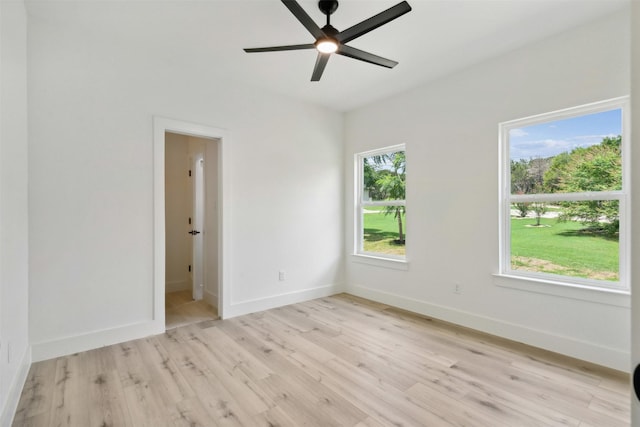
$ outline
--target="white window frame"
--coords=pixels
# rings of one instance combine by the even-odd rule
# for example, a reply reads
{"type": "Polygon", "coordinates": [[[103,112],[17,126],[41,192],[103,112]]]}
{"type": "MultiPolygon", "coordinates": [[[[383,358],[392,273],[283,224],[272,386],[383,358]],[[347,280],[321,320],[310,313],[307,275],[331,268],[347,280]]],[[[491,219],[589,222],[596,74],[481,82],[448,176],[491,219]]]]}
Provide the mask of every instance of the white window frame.
{"type": "Polygon", "coordinates": [[[562,285],[611,292],[628,293],[630,289],[629,268],[630,238],[630,213],[629,209],[630,179],[629,147],[630,135],[630,103],[628,95],[608,100],[588,104],[501,123],[499,124],[500,158],[500,256],[499,275],[515,278],[537,281],[547,284],[562,285]],[[612,191],[572,193],[556,193],[517,195],[511,195],[510,140],[509,142],[510,130],[547,122],[571,118],[600,112],[609,111],[615,109],[622,109],[622,191],[612,191]],[[511,264],[511,223],[510,208],[512,203],[528,202],[587,201],[590,200],[618,200],[620,225],[619,234],[619,281],[615,282],[512,269],[511,264]]]}
{"type": "MultiPolygon", "coordinates": [[[[406,157],[406,148],[404,143],[396,145],[359,153],[355,154],[355,193],[355,222],[354,245],[354,255],[367,258],[374,261],[393,261],[401,263],[405,263],[407,259],[407,248],[405,244],[405,256],[364,251],[363,247],[364,237],[364,209],[368,206],[406,206],[406,195],[404,200],[364,201],[363,181],[364,182],[363,171],[364,173],[363,163],[364,159],[372,156],[386,154],[400,151],[404,151],[406,157]]],[[[387,263],[386,266],[393,268],[398,268],[398,265],[394,266],[387,263]]],[[[363,261],[367,263],[372,262],[363,261]]]]}

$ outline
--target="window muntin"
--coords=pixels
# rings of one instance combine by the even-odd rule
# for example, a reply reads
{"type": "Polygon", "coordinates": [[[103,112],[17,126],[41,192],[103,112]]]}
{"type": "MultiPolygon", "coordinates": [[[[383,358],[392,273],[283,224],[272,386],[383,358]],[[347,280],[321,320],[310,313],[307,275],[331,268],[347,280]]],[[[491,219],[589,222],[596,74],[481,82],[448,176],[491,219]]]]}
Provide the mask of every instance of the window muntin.
{"type": "Polygon", "coordinates": [[[628,240],[626,236],[628,214],[626,210],[628,205],[627,171],[625,155],[628,136],[626,129],[629,99],[625,97],[500,124],[502,180],[501,187],[501,273],[511,275],[542,279],[562,283],[628,291],[628,279],[626,271],[628,240]]]}
{"type": "Polygon", "coordinates": [[[398,145],[356,155],[357,177],[356,235],[355,250],[356,254],[367,255],[378,257],[403,260],[406,256],[405,246],[406,240],[406,210],[405,206],[406,184],[406,159],[404,145],[398,145]]]}

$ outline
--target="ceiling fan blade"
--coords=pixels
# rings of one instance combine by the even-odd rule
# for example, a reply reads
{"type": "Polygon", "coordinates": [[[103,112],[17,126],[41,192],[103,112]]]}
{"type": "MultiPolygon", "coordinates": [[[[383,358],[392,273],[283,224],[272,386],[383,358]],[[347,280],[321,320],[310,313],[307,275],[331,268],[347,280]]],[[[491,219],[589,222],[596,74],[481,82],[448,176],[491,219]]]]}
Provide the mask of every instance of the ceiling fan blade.
{"type": "Polygon", "coordinates": [[[388,68],[392,68],[398,64],[398,62],[381,57],[346,45],[341,45],[336,53],[348,57],[388,68]]]}
{"type": "Polygon", "coordinates": [[[342,43],[346,43],[371,31],[405,14],[412,10],[410,5],[405,1],[400,3],[378,14],[347,29],[342,31],[336,35],[336,39],[342,43]]]}
{"type": "Polygon", "coordinates": [[[248,53],[263,52],[286,51],[295,50],[312,49],[316,48],[314,44],[300,44],[298,45],[290,45],[270,47],[254,48],[245,48],[244,51],[248,53]]]}
{"type": "Polygon", "coordinates": [[[318,53],[316,62],[311,79],[311,81],[319,81],[321,77],[329,59],[330,54],[318,53]]]}
{"type": "Polygon", "coordinates": [[[281,0],[284,4],[308,31],[317,39],[325,37],[324,32],[320,28],[304,10],[295,0],[281,0]]]}

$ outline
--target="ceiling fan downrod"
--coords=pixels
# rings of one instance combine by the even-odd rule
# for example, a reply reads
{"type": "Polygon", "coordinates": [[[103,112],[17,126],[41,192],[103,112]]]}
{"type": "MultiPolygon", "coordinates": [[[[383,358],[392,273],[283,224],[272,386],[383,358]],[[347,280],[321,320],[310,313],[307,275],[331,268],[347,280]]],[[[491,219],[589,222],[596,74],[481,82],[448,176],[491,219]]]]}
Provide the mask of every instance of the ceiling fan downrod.
{"type": "Polygon", "coordinates": [[[326,15],[326,25],[329,26],[330,24],[330,17],[337,9],[340,3],[336,0],[321,0],[318,2],[318,6],[321,12],[326,15]]]}

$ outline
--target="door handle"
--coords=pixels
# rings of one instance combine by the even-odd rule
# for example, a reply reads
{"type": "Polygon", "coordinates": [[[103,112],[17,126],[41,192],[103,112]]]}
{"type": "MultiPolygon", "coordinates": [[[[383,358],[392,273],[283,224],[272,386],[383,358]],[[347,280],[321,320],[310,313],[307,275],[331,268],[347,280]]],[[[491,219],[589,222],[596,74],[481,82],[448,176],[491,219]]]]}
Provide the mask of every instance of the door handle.
{"type": "Polygon", "coordinates": [[[194,230],[192,230],[188,232],[190,234],[196,236],[194,235],[200,234],[200,231],[194,230]]]}

